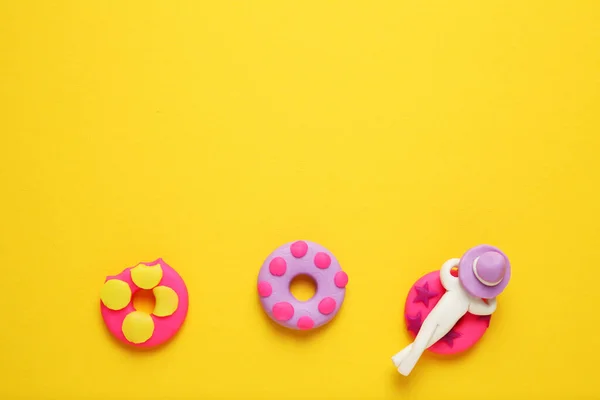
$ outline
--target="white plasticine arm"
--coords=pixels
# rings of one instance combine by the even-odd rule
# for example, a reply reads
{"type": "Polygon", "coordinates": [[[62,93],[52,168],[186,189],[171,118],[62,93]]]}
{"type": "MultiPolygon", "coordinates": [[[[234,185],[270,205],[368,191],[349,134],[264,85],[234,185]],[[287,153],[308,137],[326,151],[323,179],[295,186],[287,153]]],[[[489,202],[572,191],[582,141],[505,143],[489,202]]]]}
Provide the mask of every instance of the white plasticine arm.
{"type": "Polygon", "coordinates": [[[446,290],[450,290],[456,287],[458,283],[458,278],[454,277],[451,273],[452,268],[459,266],[460,259],[454,258],[445,262],[442,266],[440,270],[440,276],[442,285],[446,290]]]}
{"type": "Polygon", "coordinates": [[[496,310],[497,304],[496,298],[492,298],[487,300],[488,301],[487,305],[482,299],[472,299],[469,305],[468,311],[473,314],[478,315],[491,315],[496,310]]]}

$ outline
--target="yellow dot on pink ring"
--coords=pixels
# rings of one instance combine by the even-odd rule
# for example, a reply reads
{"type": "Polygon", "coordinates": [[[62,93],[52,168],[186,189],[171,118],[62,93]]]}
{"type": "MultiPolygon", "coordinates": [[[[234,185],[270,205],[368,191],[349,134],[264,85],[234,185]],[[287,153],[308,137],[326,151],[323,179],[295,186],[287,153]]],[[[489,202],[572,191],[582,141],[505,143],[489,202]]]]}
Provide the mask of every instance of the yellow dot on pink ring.
{"type": "Polygon", "coordinates": [[[172,288],[165,286],[158,286],[153,289],[153,293],[155,298],[155,307],[152,313],[153,314],[159,317],[164,317],[172,315],[176,310],[178,306],[179,299],[177,294],[172,288]]]}
{"type": "Polygon", "coordinates": [[[122,331],[126,339],[131,343],[138,344],[146,342],[152,335],[154,331],[154,323],[151,316],[145,312],[135,311],[128,314],[123,321],[122,327],[122,331]]]}
{"type": "Polygon", "coordinates": [[[108,308],[112,310],[120,310],[126,307],[130,303],[132,294],[129,285],[124,281],[117,279],[110,279],[104,283],[100,293],[100,297],[103,304],[108,308]]]}
{"type": "Polygon", "coordinates": [[[158,285],[162,279],[163,273],[161,266],[159,264],[151,266],[149,266],[142,264],[140,264],[135,267],[131,269],[131,277],[135,285],[143,289],[151,289],[158,285]]]}

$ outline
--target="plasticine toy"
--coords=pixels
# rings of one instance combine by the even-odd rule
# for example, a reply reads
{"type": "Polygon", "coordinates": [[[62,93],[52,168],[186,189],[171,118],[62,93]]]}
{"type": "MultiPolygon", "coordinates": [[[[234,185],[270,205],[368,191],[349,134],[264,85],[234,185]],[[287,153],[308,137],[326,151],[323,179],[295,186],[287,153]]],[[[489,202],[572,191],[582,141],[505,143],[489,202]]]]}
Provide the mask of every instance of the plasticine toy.
{"type": "Polygon", "coordinates": [[[188,293],[185,283],[178,273],[161,259],[148,263],[143,262],[134,267],[126,269],[116,276],[108,276],[101,290],[101,314],[111,334],[124,343],[138,347],[148,348],[160,345],[173,337],[182,325],[186,317],[188,309],[188,293]],[[132,300],[135,293],[143,289],[152,291],[155,298],[155,309],[150,313],[135,310],[132,300]]]}
{"type": "Polygon", "coordinates": [[[418,280],[409,291],[405,307],[405,315],[407,330],[416,337],[413,342],[391,358],[401,375],[408,376],[425,350],[441,354],[452,354],[464,351],[474,345],[483,335],[489,326],[491,315],[496,309],[496,298],[505,288],[510,280],[511,272],[510,262],[504,253],[495,247],[487,245],[480,245],[469,250],[459,259],[450,259],[443,264],[440,270],[429,273],[418,280]]]}
{"type": "Polygon", "coordinates": [[[345,288],[348,282],[348,276],[341,268],[335,257],[326,249],[318,244],[306,241],[298,241],[280,246],[268,256],[259,271],[257,289],[263,309],[274,321],[283,326],[291,329],[308,330],[316,328],[329,322],[338,312],[343,302],[345,295],[345,288]],[[315,295],[307,301],[299,301],[290,292],[289,287],[292,279],[301,274],[309,275],[316,281],[317,287],[315,295]]]}

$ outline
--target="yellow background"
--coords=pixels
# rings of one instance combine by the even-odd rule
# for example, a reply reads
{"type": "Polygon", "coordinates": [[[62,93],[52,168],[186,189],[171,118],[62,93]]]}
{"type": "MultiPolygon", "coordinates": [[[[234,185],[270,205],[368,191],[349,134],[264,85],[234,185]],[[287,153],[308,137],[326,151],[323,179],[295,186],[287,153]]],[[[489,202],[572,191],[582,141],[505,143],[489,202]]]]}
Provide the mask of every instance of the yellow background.
{"type": "Polygon", "coordinates": [[[42,1],[2,1],[0,7],[0,168],[2,212],[0,238],[3,277],[0,294],[0,398],[73,398],[448,399],[502,399],[508,396],[600,398],[597,371],[598,292],[600,101],[600,1],[584,1],[42,1]],[[501,297],[489,331],[474,351],[450,360],[425,355],[409,378],[398,375],[389,358],[409,342],[401,317],[406,293],[416,279],[479,242],[497,245],[507,252],[513,264],[513,280],[501,297]],[[299,238],[320,242],[335,254],[350,277],[346,301],[333,323],[306,336],[281,329],[268,320],[257,301],[256,276],[263,259],[278,245],[299,238]],[[99,291],[105,276],[161,256],[185,278],[190,292],[190,314],[174,341],[156,351],[140,352],[121,347],[108,335],[99,314],[99,291]]]}

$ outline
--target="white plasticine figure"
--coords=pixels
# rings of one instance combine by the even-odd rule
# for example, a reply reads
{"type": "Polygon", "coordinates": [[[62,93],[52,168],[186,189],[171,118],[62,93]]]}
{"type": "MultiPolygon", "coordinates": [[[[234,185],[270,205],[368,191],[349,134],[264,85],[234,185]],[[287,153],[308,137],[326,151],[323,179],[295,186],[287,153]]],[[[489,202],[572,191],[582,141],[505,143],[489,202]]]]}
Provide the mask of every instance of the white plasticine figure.
{"type": "Polygon", "coordinates": [[[491,315],[496,309],[497,302],[495,296],[501,292],[507,284],[510,277],[510,265],[506,256],[497,249],[486,245],[482,245],[469,250],[462,259],[454,258],[447,261],[442,265],[440,272],[440,280],[446,291],[438,302],[424,320],[413,342],[391,358],[401,375],[408,376],[425,350],[445,336],[467,312],[477,315],[491,315]],[[454,277],[450,271],[455,267],[459,268],[459,277],[454,277]],[[487,303],[481,299],[486,298],[487,303]]]}

